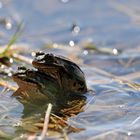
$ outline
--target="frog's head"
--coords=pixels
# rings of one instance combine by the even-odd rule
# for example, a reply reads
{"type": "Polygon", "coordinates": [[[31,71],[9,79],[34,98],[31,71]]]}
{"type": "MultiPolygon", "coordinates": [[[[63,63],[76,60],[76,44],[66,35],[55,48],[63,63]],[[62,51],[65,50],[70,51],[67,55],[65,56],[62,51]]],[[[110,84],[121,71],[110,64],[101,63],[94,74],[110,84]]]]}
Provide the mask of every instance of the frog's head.
{"type": "Polygon", "coordinates": [[[13,80],[17,83],[20,88],[24,88],[26,89],[34,87],[39,87],[41,86],[42,88],[42,81],[41,76],[42,78],[41,74],[40,74],[35,71],[27,69],[24,67],[19,67],[17,72],[16,73],[12,75],[13,80]]]}
{"type": "Polygon", "coordinates": [[[87,91],[87,87],[86,85],[84,73],[82,71],[75,63],[66,58],[61,56],[57,56],[52,54],[47,54],[40,52],[38,53],[36,53],[36,58],[32,61],[33,66],[44,73],[46,73],[54,78],[64,87],[69,91],[77,93],[85,93],[87,91]]]}
{"type": "Polygon", "coordinates": [[[55,99],[56,101],[58,97],[63,98],[63,96],[67,96],[62,92],[61,88],[56,80],[57,79],[55,79],[48,75],[40,72],[38,71],[28,69],[22,68],[24,67],[19,67],[18,72],[17,72],[12,76],[14,81],[18,84],[20,91],[24,91],[29,93],[31,96],[38,92],[39,94],[37,95],[41,95],[42,94],[46,96],[50,99],[55,101],[55,99]],[[32,95],[32,92],[36,92],[34,93],[32,95]],[[30,92],[31,90],[31,94],[30,92]]]}

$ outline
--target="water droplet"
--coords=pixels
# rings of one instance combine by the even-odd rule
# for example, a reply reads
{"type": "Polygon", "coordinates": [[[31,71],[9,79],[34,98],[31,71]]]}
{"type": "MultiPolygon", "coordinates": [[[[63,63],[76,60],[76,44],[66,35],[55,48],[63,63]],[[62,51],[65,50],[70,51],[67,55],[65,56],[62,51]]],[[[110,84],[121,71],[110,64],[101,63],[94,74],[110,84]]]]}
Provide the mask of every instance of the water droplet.
{"type": "Polygon", "coordinates": [[[36,52],[32,52],[31,55],[31,56],[35,57],[36,56],[36,52]]]}
{"type": "Polygon", "coordinates": [[[113,54],[116,55],[118,55],[118,51],[115,47],[113,50],[113,54]]]}
{"type": "Polygon", "coordinates": [[[1,65],[1,69],[4,69],[5,67],[5,65],[1,65]]]}
{"type": "Polygon", "coordinates": [[[54,43],[53,46],[53,48],[58,48],[58,44],[54,43]]]}
{"type": "Polygon", "coordinates": [[[9,30],[12,28],[12,23],[9,21],[7,21],[5,27],[6,25],[6,29],[9,30]]]}
{"type": "Polygon", "coordinates": [[[74,41],[70,40],[72,41],[69,41],[69,44],[72,48],[75,44],[74,41]]]}
{"type": "Polygon", "coordinates": [[[125,108],[125,105],[121,105],[118,107],[122,108],[125,108]]]}
{"type": "Polygon", "coordinates": [[[12,75],[11,71],[9,74],[8,72],[8,76],[11,77],[12,75]]]}
{"type": "Polygon", "coordinates": [[[80,32],[80,28],[77,24],[73,24],[72,28],[72,32],[75,36],[76,35],[80,32]]]}
{"type": "Polygon", "coordinates": [[[130,132],[127,132],[127,135],[130,136],[132,135],[132,132],[128,131],[130,132]]]}
{"type": "Polygon", "coordinates": [[[13,62],[13,59],[11,58],[10,57],[9,61],[12,65],[13,62]]]}
{"type": "Polygon", "coordinates": [[[86,50],[84,50],[83,53],[84,55],[88,55],[88,51],[86,50]]]}

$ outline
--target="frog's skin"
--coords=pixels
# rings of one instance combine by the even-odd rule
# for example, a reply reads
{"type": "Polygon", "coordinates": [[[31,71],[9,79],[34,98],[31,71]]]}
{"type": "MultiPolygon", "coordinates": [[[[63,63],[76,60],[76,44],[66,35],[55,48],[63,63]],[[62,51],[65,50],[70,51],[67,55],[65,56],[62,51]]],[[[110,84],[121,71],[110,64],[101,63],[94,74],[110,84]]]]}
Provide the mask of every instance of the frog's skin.
{"type": "Polygon", "coordinates": [[[66,58],[59,56],[58,56],[51,54],[47,54],[40,52],[38,53],[36,53],[36,58],[33,60],[32,65],[40,71],[49,75],[56,79],[60,85],[66,93],[76,93],[81,94],[86,93],[87,89],[84,73],[82,71],[74,62],[72,62],[66,58]]]}
{"type": "Polygon", "coordinates": [[[62,89],[59,85],[56,80],[48,75],[42,73],[38,71],[32,70],[28,70],[21,68],[19,69],[17,73],[13,74],[13,80],[17,83],[19,87],[17,91],[12,95],[18,98],[17,99],[24,105],[24,113],[29,111],[30,109],[28,108],[33,108],[33,110],[37,107],[35,106],[39,106],[41,107],[48,104],[48,103],[52,103],[54,107],[53,108],[53,112],[56,113],[62,108],[62,99],[63,101],[63,106],[65,106],[67,100],[62,89]]]}

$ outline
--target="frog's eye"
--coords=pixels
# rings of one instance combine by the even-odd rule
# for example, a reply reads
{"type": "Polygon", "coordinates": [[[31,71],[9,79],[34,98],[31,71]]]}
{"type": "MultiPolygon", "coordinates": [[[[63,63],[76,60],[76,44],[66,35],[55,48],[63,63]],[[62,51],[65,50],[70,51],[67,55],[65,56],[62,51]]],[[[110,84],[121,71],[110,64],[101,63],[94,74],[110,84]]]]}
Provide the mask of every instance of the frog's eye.
{"type": "Polygon", "coordinates": [[[18,70],[26,70],[26,67],[24,66],[20,66],[22,67],[18,67],[18,70]]]}
{"type": "Polygon", "coordinates": [[[18,73],[23,73],[27,70],[26,67],[22,66],[20,67],[18,67],[18,73]]]}
{"type": "Polygon", "coordinates": [[[37,52],[36,52],[35,56],[37,57],[41,55],[45,55],[45,53],[41,51],[37,52]]]}

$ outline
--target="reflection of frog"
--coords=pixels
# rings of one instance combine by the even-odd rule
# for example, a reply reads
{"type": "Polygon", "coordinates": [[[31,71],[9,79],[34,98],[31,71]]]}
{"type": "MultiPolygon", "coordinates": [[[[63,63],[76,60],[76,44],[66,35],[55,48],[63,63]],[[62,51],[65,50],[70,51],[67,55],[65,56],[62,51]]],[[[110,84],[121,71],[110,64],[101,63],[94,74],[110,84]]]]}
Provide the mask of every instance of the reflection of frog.
{"type": "Polygon", "coordinates": [[[67,93],[85,93],[87,90],[87,88],[85,80],[84,74],[80,68],[73,62],[63,57],[52,55],[54,54],[47,54],[40,52],[42,53],[37,53],[35,58],[32,63],[34,67],[38,69],[40,71],[44,73],[49,75],[57,80],[62,88],[63,88],[63,91],[67,93]]]}
{"type": "Polygon", "coordinates": [[[46,110],[46,106],[48,103],[52,103],[53,105],[53,110],[54,112],[58,112],[61,107],[62,103],[62,99],[63,101],[63,105],[65,105],[65,100],[66,102],[65,96],[62,94],[64,93],[59,85],[56,80],[48,75],[42,73],[38,71],[31,70],[27,70],[24,68],[20,68],[18,72],[14,74],[13,75],[13,80],[17,83],[19,87],[17,91],[12,95],[18,98],[17,99],[24,105],[24,114],[27,114],[31,112],[29,111],[37,110],[34,108],[39,107],[40,107],[42,110],[44,106],[46,110]]]}

